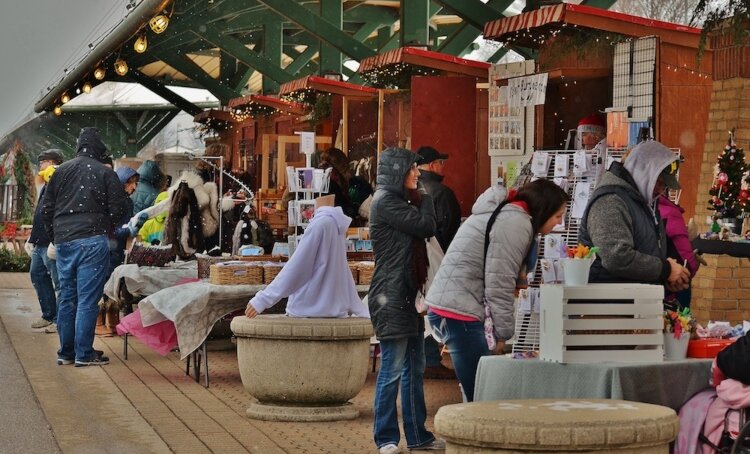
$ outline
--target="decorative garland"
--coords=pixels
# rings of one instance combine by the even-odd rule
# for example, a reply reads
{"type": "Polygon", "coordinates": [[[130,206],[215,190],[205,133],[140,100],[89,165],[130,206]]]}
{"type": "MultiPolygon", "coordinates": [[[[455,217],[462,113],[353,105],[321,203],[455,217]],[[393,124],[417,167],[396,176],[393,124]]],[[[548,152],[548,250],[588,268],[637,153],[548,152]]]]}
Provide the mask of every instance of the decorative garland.
{"type": "Polygon", "coordinates": [[[22,143],[17,139],[13,146],[6,154],[1,169],[0,181],[4,184],[10,179],[12,170],[12,177],[15,181],[17,189],[17,220],[23,220],[25,224],[33,217],[34,207],[34,203],[36,196],[36,189],[34,183],[34,177],[31,164],[28,156],[24,151],[22,143]]]}
{"type": "Polygon", "coordinates": [[[411,81],[413,76],[431,76],[438,75],[439,71],[435,69],[421,66],[402,63],[395,63],[397,64],[386,65],[376,69],[363,73],[362,76],[367,79],[370,85],[376,88],[410,89],[411,81]]]}
{"type": "Polygon", "coordinates": [[[566,27],[567,33],[554,32],[549,36],[537,38],[541,42],[546,42],[552,38],[545,52],[547,57],[541,69],[545,70],[553,67],[563,58],[574,53],[577,59],[583,59],[601,56],[611,56],[614,52],[614,44],[630,40],[625,36],[613,33],[595,30],[583,30],[576,27],[566,27]]]}

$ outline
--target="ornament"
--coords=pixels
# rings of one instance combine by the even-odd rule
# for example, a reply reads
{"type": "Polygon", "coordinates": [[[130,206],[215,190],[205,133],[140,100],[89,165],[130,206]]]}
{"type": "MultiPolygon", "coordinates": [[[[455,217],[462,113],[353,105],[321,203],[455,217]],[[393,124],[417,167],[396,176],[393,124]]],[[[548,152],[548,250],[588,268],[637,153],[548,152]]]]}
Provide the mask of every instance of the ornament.
{"type": "Polygon", "coordinates": [[[748,190],[744,190],[744,189],[740,191],[739,196],[740,200],[746,200],[750,197],[750,193],[748,190]]]}
{"type": "Polygon", "coordinates": [[[728,180],[728,176],[726,173],[722,172],[718,174],[717,178],[718,182],[722,185],[726,184],[728,180]]]}

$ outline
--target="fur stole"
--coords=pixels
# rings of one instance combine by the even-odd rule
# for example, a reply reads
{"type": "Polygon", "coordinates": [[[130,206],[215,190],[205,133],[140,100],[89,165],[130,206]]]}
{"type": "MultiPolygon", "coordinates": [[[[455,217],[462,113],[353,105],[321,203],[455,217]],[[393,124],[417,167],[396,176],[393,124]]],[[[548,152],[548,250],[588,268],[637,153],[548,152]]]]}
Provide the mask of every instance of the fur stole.
{"type": "Polygon", "coordinates": [[[196,252],[204,250],[204,239],[202,226],[202,217],[196,192],[185,182],[181,182],[170,198],[171,204],[166,222],[164,236],[166,243],[171,244],[173,250],[177,256],[183,259],[191,258],[196,252]]]}

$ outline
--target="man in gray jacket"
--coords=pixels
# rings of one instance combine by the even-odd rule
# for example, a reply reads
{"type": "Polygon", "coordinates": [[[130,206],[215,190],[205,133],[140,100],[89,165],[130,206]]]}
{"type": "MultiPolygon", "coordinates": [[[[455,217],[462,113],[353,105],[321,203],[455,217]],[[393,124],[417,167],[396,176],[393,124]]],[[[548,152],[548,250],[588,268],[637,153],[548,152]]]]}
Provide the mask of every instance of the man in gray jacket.
{"type": "Polygon", "coordinates": [[[590,199],[581,221],[579,233],[580,242],[587,246],[597,246],[599,251],[590,271],[589,282],[634,282],[664,285],[670,292],[679,291],[688,287],[690,279],[689,271],[667,255],[664,225],[658,212],[658,198],[666,187],[680,188],[675,177],[678,156],[659,142],[648,140],[635,146],[623,163],[615,162],[605,174],[590,199]]]}

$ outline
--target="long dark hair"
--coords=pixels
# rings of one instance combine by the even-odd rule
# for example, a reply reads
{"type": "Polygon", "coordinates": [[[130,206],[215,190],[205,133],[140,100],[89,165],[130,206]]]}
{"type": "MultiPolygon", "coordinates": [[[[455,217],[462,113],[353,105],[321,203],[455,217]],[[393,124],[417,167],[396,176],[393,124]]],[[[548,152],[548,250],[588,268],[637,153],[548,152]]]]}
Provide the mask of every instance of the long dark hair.
{"type": "Polygon", "coordinates": [[[532,226],[535,234],[539,232],[541,228],[560,208],[564,204],[571,200],[568,194],[556,184],[549,180],[539,179],[526,184],[519,189],[512,201],[522,201],[527,204],[532,220],[532,226]]]}

